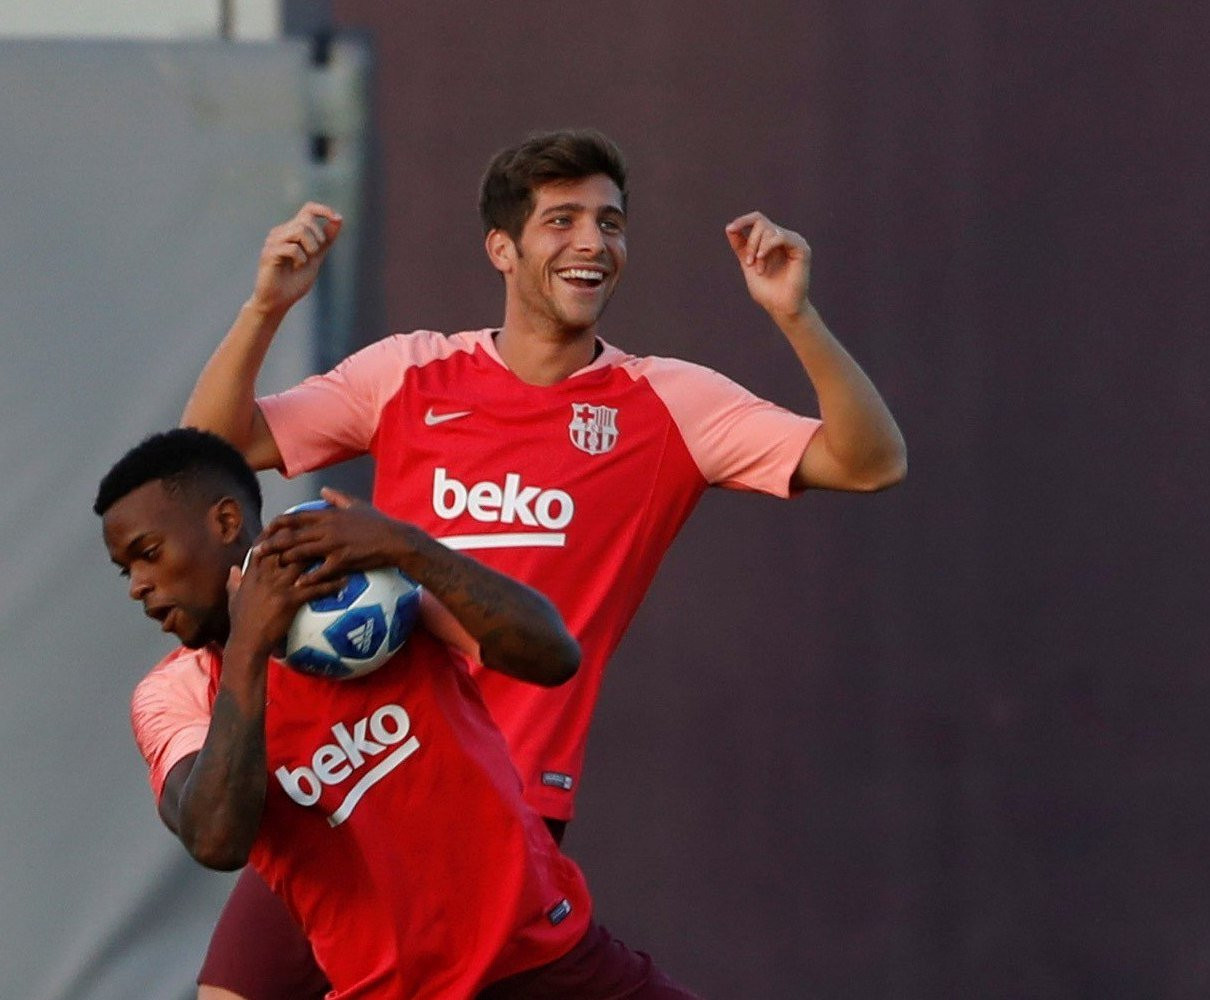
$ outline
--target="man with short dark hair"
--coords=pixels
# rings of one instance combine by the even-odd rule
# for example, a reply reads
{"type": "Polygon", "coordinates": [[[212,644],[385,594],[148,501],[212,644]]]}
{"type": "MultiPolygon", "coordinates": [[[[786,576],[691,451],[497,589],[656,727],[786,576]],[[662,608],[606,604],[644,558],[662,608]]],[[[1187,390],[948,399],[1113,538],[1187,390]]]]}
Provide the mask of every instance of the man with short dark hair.
{"type": "Polygon", "coordinates": [[[620,209],[624,215],[627,205],[627,169],[620,150],[600,132],[585,129],[535,135],[517,146],[500,151],[488,165],[480,184],[479,211],[485,234],[497,229],[504,231],[515,241],[520,239],[525,223],[533,211],[535,191],[543,185],[601,175],[612,181],[620,194],[620,209]]]}
{"type": "MultiPolygon", "coordinates": [[[[526,796],[558,837],[571,817],[591,719],[605,667],[679,528],[710,485],[790,497],[809,487],[866,492],[890,487],[906,474],[905,448],[896,423],[871,382],[826,327],[809,300],[810,250],[801,236],[752,211],[724,228],[750,294],[788,339],[819,399],[820,419],[802,416],[758,398],[717,372],[680,360],[630,355],[599,338],[597,325],[626,266],[627,180],[623,157],[612,141],[589,129],[538,134],[494,156],[483,177],[480,200],[487,256],[505,284],[501,326],[452,334],[421,331],[384,338],[347,359],[332,371],[277,395],[255,398],[254,383],[273,336],[289,308],[308,291],[342,223],[337,212],[314,203],[271,232],[262,251],[254,291],[202,373],[181,421],[229,438],[257,469],[277,468],[291,476],[367,452],[375,457],[374,504],[545,593],[560,610],[585,654],[579,676],[559,690],[539,692],[486,670],[475,674],[525,784],[526,796]]],[[[241,900],[255,896],[253,878],[243,878],[220,922],[200,981],[254,1000],[285,996],[245,984],[258,980],[237,955],[244,924],[241,900]]]]}
{"type": "Polygon", "coordinates": [[[576,673],[580,651],[550,602],[533,590],[340,493],[324,491],[332,508],[283,515],[261,535],[259,484],[236,450],[215,436],[188,428],[152,436],[126,454],[102,480],[95,503],[107,548],[145,612],[183,642],[138,685],[132,701],[132,721],[163,820],[200,864],[225,871],[250,863],[301,923],[337,998],[459,1000],[481,994],[511,1000],[536,997],[694,999],[594,923],[582,873],[559,849],[524,798],[506,748],[459,654],[420,627],[381,668],[353,680],[338,681],[297,672],[273,658],[300,606],[341,588],[340,572],[396,565],[439,599],[470,637],[483,665],[527,684],[559,685],[576,673]],[[341,571],[328,559],[339,549],[341,571]]]}

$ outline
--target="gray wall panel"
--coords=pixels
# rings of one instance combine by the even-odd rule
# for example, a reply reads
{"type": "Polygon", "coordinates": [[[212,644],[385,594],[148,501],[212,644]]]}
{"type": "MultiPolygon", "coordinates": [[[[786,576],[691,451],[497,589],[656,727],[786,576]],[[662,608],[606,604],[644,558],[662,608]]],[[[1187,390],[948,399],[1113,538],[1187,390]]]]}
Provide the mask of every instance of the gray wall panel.
{"type": "MultiPolygon", "coordinates": [[[[0,42],[0,172],[7,180],[0,210],[4,265],[0,269],[0,470],[0,788],[0,962],[3,996],[57,1000],[186,997],[229,878],[198,869],[159,822],[129,730],[127,698],[137,680],[171,646],[138,613],[105,554],[91,504],[98,478],[123,451],[147,434],[174,425],[198,370],[251,288],[257,254],[267,228],[292,213],[311,187],[306,100],[306,45],[0,42]]],[[[312,344],[309,306],[293,313],[265,372],[265,385],[283,387],[311,370],[312,344]]],[[[275,512],[308,490],[266,476],[268,512],[275,512]]]]}

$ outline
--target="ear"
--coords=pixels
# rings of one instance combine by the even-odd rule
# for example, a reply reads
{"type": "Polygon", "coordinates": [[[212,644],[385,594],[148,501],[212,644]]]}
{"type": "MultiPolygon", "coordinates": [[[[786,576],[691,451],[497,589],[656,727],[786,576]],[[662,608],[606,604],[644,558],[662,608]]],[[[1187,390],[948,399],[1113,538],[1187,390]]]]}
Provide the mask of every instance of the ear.
{"type": "Polygon", "coordinates": [[[502,274],[510,273],[514,266],[517,254],[517,248],[511,236],[505,231],[501,229],[493,229],[485,236],[485,248],[492,265],[502,274]]]}
{"type": "Polygon", "coordinates": [[[233,496],[223,496],[211,506],[209,513],[209,521],[219,541],[225,545],[231,544],[239,539],[244,523],[243,511],[241,505],[233,496]]]}

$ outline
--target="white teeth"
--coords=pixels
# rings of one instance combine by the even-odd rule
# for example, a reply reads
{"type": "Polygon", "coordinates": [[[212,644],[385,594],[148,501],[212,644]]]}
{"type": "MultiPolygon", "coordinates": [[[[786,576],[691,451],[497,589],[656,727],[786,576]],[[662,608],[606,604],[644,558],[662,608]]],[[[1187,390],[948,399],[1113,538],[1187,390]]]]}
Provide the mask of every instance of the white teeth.
{"type": "Polygon", "coordinates": [[[560,276],[566,279],[574,279],[596,281],[603,280],[604,276],[602,272],[596,270],[579,268],[570,268],[558,272],[560,276]]]}

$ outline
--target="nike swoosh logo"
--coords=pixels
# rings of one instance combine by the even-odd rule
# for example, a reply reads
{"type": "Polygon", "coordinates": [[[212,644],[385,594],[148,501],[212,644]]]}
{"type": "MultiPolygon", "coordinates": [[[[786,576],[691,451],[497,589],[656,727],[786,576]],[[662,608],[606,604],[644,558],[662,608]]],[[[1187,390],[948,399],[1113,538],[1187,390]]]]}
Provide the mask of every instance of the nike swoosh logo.
{"type": "Polygon", "coordinates": [[[426,412],[424,416],[424,423],[428,426],[435,426],[456,419],[470,415],[474,411],[457,411],[440,414],[435,413],[431,407],[426,412]]]}

